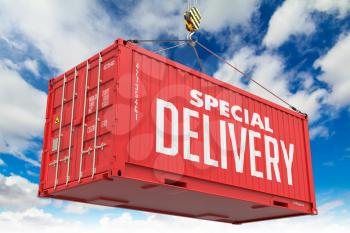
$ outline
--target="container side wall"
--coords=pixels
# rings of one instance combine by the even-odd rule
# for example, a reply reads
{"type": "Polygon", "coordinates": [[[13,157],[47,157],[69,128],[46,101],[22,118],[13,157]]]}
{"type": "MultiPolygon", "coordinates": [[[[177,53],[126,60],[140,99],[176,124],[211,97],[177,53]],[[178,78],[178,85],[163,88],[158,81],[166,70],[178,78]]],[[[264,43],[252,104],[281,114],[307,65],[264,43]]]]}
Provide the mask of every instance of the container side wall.
{"type": "Polygon", "coordinates": [[[309,181],[310,177],[307,159],[309,155],[305,152],[308,145],[304,139],[305,135],[304,126],[306,120],[272,104],[268,104],[243,91],[238,91],[225,85],[221,85],[204,75],[170,61],[136,49],[132,55],[132,78],[131,90],[132,96],[130,121],[131,127],[128,162],[142,166],[154,168],[154,174],[162,183],[164,178],[156,171],[165,171],[175,173],[174,179],[181,180],[181,176],[187,176],[263,192],[279,196],[286,197],[304,202],[311,202],[309,181]]]}

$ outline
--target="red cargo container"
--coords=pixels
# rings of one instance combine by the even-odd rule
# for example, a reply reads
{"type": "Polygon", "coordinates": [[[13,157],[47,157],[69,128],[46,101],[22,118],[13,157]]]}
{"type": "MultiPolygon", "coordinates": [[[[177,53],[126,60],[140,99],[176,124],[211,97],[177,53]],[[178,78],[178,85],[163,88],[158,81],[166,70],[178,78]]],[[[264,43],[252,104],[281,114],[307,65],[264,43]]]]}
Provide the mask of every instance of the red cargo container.
{"type": "Polygon", "coordinates": [[[317,213],[314,193],[307,117],[270,102],[132,44],[120,39],[112,45],[74,68],[51,80],[49,86],[39,192],[39,196],[110,206],[141,210],[238,224],[248,222],[317,213]]]}

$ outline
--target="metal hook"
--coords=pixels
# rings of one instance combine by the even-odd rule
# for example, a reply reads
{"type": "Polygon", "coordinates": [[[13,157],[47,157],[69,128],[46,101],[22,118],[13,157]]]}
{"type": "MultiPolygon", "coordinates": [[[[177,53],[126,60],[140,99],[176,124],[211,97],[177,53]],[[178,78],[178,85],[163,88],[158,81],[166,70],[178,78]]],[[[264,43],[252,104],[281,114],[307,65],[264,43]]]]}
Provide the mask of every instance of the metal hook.
{"type": "Polygon", "coordinates": [[[188,32],[187,36],[187,40],[188,40],[190,45],[193,47],[195,46],[198,40],[197,38],[193,39],[192,36],[193,36],[195,32],[188,32]]]}
{"type": "Polygon", "coordinates": [[[188,32],[187,35],[187,40],[192,40],[192,35],[196,32],[188,32]]]}

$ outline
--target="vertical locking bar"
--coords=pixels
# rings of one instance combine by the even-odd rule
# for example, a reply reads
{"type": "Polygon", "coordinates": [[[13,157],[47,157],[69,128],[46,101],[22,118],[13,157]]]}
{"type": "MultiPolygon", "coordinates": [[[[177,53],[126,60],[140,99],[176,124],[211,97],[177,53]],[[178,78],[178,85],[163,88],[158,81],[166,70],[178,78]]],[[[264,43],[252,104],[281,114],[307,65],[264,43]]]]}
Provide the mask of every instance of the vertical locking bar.
{"type": "Polygon", "coordinates": [[[65,73],[63,77],[62,92],[61,106],[60,117],[59,129],[58,142],[57,152],[56,163],[56,167],[54,185],[54,190],[55,190],[58,183],[58,174],[59,162],[60,152],[60,148],[62,133],[62,126],[63,118],[62,120],[64,106],[65,96],[66,74],[65,76],[65,73]]]}
{"type": "Polygon", "coordinates": [[[67,186],[69,181],[70,175],[69,177],[70,169],[71,149],[72,145],[73,124],[74,114],[75,104],[76,90],[77,69],[75,66],[74,76],[73,87],[72,100],[71,113],[70,130],[69,144],[68,151],[68,155],[66,179],[66,184],[67,186]]]}
{"type": "Polygon", "coordinates": [[[99,54],[99,60],[98,71],[97,88],[96,101],[95,120],[95,126],[94,139],[93,158],[92,176],[90,177],[93,179],[96,172],[96,154],[97,134],[98,122],[99,104],[100,85],[101,81],[101,69],[102,57],[100,53],[99,54]]]}
{"type": "Polygon", "coordinates": [[[86,69],[84,95],[84,100],[83,111],[82,116],[83,114],[82,124],[82,128],[81,143],[80,158],[79,173],[79,177],[78,181],[79,183],[82,177],[82,167],[83,159],[82,161],[83,156],[84,142],[85,126],[86,114],[86,103],[88,87],[88,81],[89,65],[90,67],[88,60],[86,63],[86,69]]]}

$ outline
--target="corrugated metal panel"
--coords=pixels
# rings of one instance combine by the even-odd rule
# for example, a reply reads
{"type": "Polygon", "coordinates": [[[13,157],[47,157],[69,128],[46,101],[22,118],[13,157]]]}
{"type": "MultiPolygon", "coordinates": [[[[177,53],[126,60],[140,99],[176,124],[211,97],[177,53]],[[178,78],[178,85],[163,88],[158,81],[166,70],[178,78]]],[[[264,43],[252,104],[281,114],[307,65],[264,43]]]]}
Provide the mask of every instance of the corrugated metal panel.
{"type": "MultiPolygon", "coordinates": [[[[137,100],[137,113],[133,112],[131,116],[137,126],[135,130],[131,131],[130,153],[129,162],[162,170],[174,172],[180,175],[184,175],[213,181],[292,198],[304,201],[311,201],[308,186],[308,174],[305,150],[309,146],[305,144],[302,126],[305,119],[288,113],[277,107],[262,103],[252,96],[223,86],[215,83],[209,78],[199,77],[188,71],[184,71],[173,66],[159,61],[147,55],[134,51],[132,68],[138,66],[138,81],[136,75],[132,75],[133,85],[139,87],[139,97],[133,97],[134,107],[137,100]],[[250,152],[247,144],[245,149],[244,172],[240,173],[235,172],[231,147],[228,152],[228,169],[220,169],[220,143],[219,120],[223,120],[234,124],[236,137],[239,145],[241,136],[239,130],[243,127],[258,133],[262,136],[267,135],[278,139],[279,169],[281,182],[277,182],[274,169],[271,169],[272,175],[272,181],[266,179],[265,149],[263,140],[256,139],[256,148],[261,151],[262,157],[256,160],[256,170],[262,172],[263,178],[254,177],[250,175],[250,152]],[[200,138],[192,140],[193,150],[201,157],[199,163],[183,159],[182,123],[180,118],[179,126],[180,136],[178,153],[174,156],[163,155],[155,152],[155,138],[154,134],[157,122],[155,121],[156,103],[157,97],[174,104],[179,112],[180,117],[184,107],[198,111],[200,120],[192,122],[200,138]],[[210,95],[218,99],[227,101],[231,105],[238,105],[248,110],[250,114],[257,113],[263,118],[268,117],[273,133],[242,123],[220,116],[218,109],[208,111],[189,105],[191,99],[190,92],[193,88],[203,93],[210,95]],[[210,123],[210,157],[218,161],[219,167],[209,166],[203,163],[204,152],[203,147],[203,127],[202,118],[203,114],[208,116],[210,123]],[[280,140],[284,141],[287,151],[290,144],[294,144],[294,155],[292,167],[293,185],[288,185],[287,168],[283,160],[283,152],[280,140]]],[[[166,129],[165,140],[169,143],[171,135],[171,126],[166,129]]],[[[170,117],[166,116],[165,125],[172,125],[170,117]]],[[[229,145],[230,134],[226,131],[227,144],[229,145]]]]}

